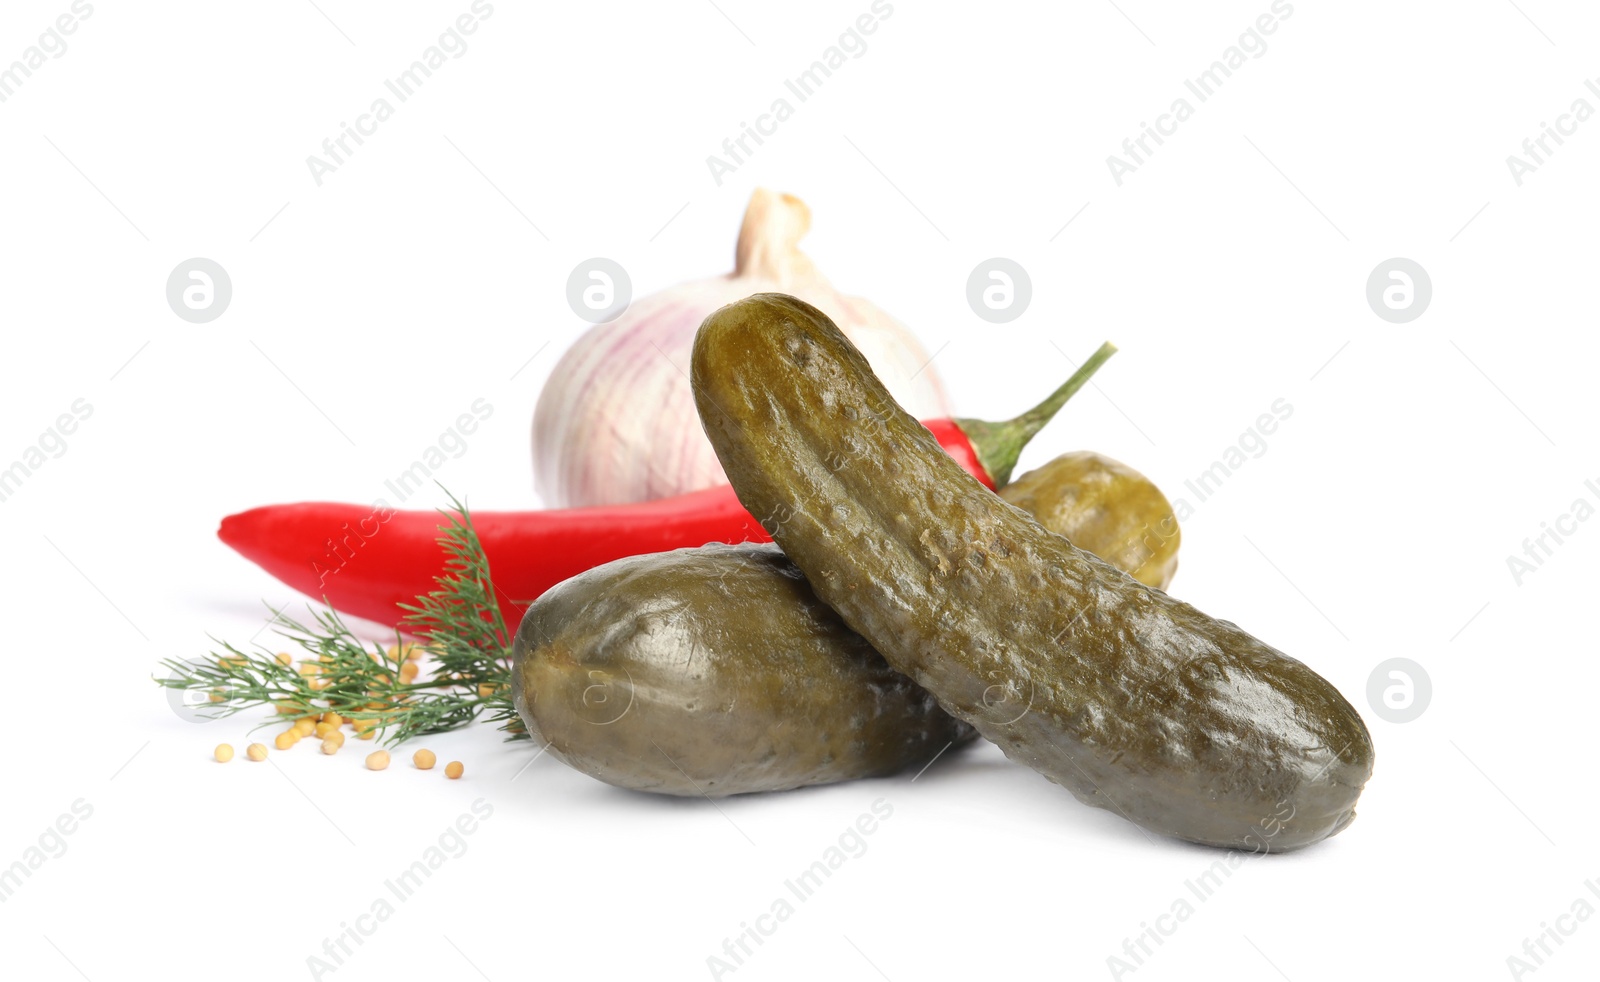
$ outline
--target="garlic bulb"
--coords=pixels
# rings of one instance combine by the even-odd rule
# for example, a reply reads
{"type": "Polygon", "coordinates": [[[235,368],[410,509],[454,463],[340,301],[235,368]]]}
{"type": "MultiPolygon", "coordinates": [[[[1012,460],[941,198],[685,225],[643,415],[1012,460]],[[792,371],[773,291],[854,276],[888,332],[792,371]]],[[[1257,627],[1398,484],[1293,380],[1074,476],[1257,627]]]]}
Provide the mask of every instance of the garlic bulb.
{"type": "Polygon", "coordinates": [[[811,222],[808,208],[796,197],[760,189],[754,192],[741,225],[733,274],[683,284],[638,300],[617,320],[591,328],[565,353],[542,390],[535,410],[532,435],[536,489],[548,508],[630,503],[690,492],[727,482],[697,416],[685,370],[696,330],[706,316],[723,305],[758,292],[785,292],[819,307],[858,346],[901,405],[921,419],[949,415],[946,397],[925,350],[903,326],[870,302],[838,293],[797,246],[811,222]]]}

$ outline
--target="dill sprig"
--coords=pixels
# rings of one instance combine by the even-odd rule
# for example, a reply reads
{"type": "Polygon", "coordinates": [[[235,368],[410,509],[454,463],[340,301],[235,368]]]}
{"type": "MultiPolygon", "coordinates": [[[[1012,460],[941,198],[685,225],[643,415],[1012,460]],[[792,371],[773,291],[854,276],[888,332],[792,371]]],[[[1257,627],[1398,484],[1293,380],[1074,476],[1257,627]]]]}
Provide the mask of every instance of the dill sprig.
{"type": "Polygon", "coordinates": [[[436,702],[451,720],[463,713],[469,714],[457,726],[473,721],[482,712],[515,737],[526,735],[510,698],[509,660],[513,638],[504,620],[486,556],[466,506],[451,496],[453,508],[439,541],[447,556],[445,573],[436,579],[439,588],[419,597],[417,604],[401,604],[406,613],[405,626],[424,641],[424,646],[436,660],[435,678],[454,681],[458,691],[425,693],[419,697],[421,703],[436,702]],[[459,691],[463,685],[471,689],[470,697],[459,691]]]}
{"type": "Polygon", "coordinates": [[[407,611],[393,646],[369,645],[356,637],[332,609],[313,610],[313,624],[306,625],[271,607],[270,626],[302,652],[297,660],[259,645],[250,653],[215,638],[222,650],[200,659],[162,661],[170,676],[154,680],[165,687],[195,691],[211,701],[200,713],[214,720],[263,705],[293,720],[332,711],[362,730],[374,727],[382,743],[393,746],[415,737],[462,728],[483,716],[516,739],[526,737],[510,697],[510,659],[512,636],[501,613],[487,558],[466,506],[450,495],[453,511],[440,511],[447,521],[438,540],[447,558],[444,572],[434,579],[438,587],[402,608],[407,611]],[[422,652],[433,659],[428,675],[407,680],[403,669],[412,647],[401,640],[404,633],[419,638],[422,652]]]}

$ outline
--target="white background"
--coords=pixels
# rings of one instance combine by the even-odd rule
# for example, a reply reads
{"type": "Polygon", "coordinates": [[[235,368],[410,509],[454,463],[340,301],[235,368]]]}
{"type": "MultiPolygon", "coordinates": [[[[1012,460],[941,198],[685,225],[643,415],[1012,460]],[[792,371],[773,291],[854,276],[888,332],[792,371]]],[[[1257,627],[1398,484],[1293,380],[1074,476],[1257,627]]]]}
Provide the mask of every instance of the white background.
{"type": "MultiPolygon", "coordinates": [[[[1131,975],[1138,979],[1507,978],[1507,957],[1566,913],[1600,871],[1593,835],[1594,574],[1600,523],[1587,522],[1518,586],[1505,562],[1600,479],[1593,434],[1595,210],[1600,121],[1590,120],[1518,187],[1505,159],[1577,99],[1600,70],[1596,12],[1577,3],[1296,4],[1267,45],[1119,188],[1105,163],[1270,6],[1255,2],[895,5],[868,44],[720,187],[704,161],[869,8],[867,1],[496,5],[462,57],[449,62],[320,188],[304,163],[469,6],[467,0],[390,5],[292,1],[264,6],[96,3],[67,47],[0,105],[0,286],[5,302],[0,464],[16,459],[79,397],[94,414],[0,509],[8,630],[0,866],[16,860],[79,798],[94,814],[0,908],[7,977],[104,980],[149,975],[290,979],[479,797],[494,810],[453,859],[338,969],[335,978],[710,977],[707,962],[879,797],[894,811],[855,857],[727,979],[1107,978],[1108,961],[1223,854],[1147,836],[984,747],[940,760],[926,774],[720,802],[654,799],[609,788],[544,757],[511,782],[531,753],[483,727],[429,742],[468,767],[462,782],[400,766],[378,774],[303,746],[264,765],[210,763],[214,743],[245,744],[253,717],[197,726],[176,717],[150,678],[159,659],[204,654],[210,635],[245,643],[261,628],[261,605],[301,599],[216,541],[219,517],[256,504],[309,498],[369,502],[478,397],[495,413],[439,478],[479,509],[533,507],[527,428],[541,381],[583,326],[565,305],[564,280],[578,260],[604,254],[631,270],[637,296],[727,269],[743,204],[756,185],[800,194],[816,216],[806,249],[842,289],[873,298],[921,334],[963,415],[1007,417],[1050,389],[1104,338],[1123,349],[1023,460],[1089,447],[1136,465],[1176,498],[1279,397],[1294,415],[1186,524],[1175,593],[1310,663],[1364,711],[1378,748],[1375,774],[1348,831],[1300,854],[1248,861],[1131,975]],[[1009,256],[1032,273],[1034,302],[1017,322],[992,326],[966,308],[966,275],[988,256],[1009,256]],[[233,305],[210,325],[180,321],[163,299],[167,273],[192,255],[213,258],[232,274],[233,305]],[[1435,296],[1422,318],[1394,326],[1366,306],[1367,274],[1392,255],[1426,266],[1435,296]],[[1366,701],[1370,671],[1401,655],[1431,674],[1434,702],[1414,723],[1384,723],[1366,701]]],[[[0,12],[0,64],[20,55],[69,3],[10,0],[0,12]]],[[[1539,980],[1594,978],[1600,922],[1567,919],[1574,932],[1535,973],[1539,980]]]]}

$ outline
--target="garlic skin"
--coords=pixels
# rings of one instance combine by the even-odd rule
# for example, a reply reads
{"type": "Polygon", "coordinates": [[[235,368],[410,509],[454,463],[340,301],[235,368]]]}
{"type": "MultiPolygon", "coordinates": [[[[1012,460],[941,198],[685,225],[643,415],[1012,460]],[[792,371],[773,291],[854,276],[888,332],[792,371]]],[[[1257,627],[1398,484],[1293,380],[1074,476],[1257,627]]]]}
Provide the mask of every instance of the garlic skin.
{"type": "Polygon", "coordinates": [[[949,416],[946,394],[924,348],[905,327],[867,300],[839,294],[797,247],[810,225],[810,210],[794,196],[757,188],[744,215],[732,274],[683,284],[636,300],[618,320],[591,328],[561,357],[538,398],[532,429],[535,487],[546,507],[574,507],[633,503],[686,493],[727,482],[698,419],[686,373],[694,334],[705,317],[720,307],[758,292],[783,292],[800,298],[822,309],[859,348],[900,404],[920,419],[949,416]]]}

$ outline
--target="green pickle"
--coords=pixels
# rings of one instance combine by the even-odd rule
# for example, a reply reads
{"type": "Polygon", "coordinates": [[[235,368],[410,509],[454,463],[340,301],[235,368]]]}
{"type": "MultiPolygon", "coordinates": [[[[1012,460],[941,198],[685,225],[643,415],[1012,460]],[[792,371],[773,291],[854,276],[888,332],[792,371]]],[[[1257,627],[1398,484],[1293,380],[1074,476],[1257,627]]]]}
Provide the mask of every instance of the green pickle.
{"type": "Polygon", "coordinates": [[[1111,562],[1144,584],[1166,590],[1176,572],[1181,535],[1173,508],[1159,488],[1135,469],[1091,450],[1063,454],[1000,489],[1001,497],[1026,511],[1048,529],[1068,538],[1073,544],[1111,562]]]}
{"type": "Polygon", "coordinates": [[[933,698],[899,672],[814,595],[803,576],[775,545],[716,545],[620,559],[569,579],[542,595],[527,612],[514,639],[513,700],[529,733],[555,757],[599,780],[630,789],[676,795],[716,796],[777,790],[891,774],[911,765],[922,766],[952,744],[971,740],[974,730],[941,710],[933,698]]]}
{"type": "Polygon", "coordinates": [[[703,425],[739,498],[804,573],[814,592],[889,661],[1004,751],[1092,805],[1106,808],[1154,832],[1220,847],[1280,852],[1313,843],[1346,828],[1374,763],[1373,741],[1359,715],[1336,688],[1308,667],[1223,620],[1215,619],[1106,563],[994,495],[962,470],[919,423],[896,404],[857,350],[821,311],[790,296],[763,293],[721,308],[702,323],[693,347],[691,379],[703,425]]]}

